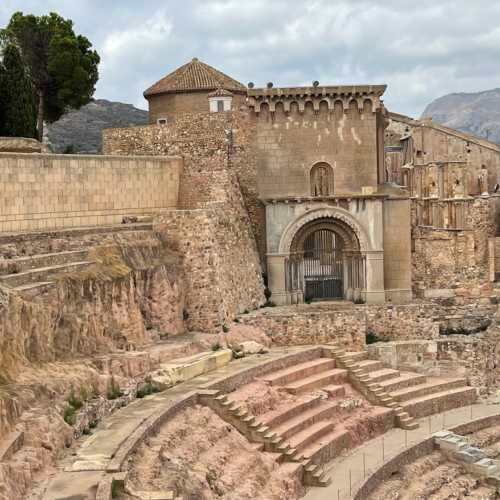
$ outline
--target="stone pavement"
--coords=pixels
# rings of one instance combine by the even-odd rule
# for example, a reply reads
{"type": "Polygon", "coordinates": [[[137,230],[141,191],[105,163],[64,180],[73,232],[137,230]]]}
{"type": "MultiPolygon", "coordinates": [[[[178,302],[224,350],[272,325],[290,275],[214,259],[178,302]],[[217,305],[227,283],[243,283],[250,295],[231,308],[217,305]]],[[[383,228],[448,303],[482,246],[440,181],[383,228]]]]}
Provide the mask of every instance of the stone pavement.
{"type": "Polygon", "coordinates": [[[51,481],[42,500],[64,500],[75,499],[82,500],[95,498],[95,491],[100,480],[105,476],[107,467],[124,441],[147,419],[161,409],[172,405],[188,393],[201,389],[221,378],[230,376],[239,372],[279,358],[283,356],[311,348],[311,346],[274,348],[268,353],[235,360],[224,367],[200,376],[157,394],[135,401],[103,421],[92,435],[82,445],[76,452],[76,458],[51,481]]]}
{"type": "Polygon", "coordinates": [[[500,405],[489,402],[484,402],[419,419],[419,428],[411,431],[395,428],[377,438],[373,439],[354,449],[349,453],[332,461],[327,467],[328,475],[332,480],[331,484],[325,488],[314,488],[308,491],[304,500],[344,500],[352,498],[365,479],[387,461],[395,457],[405,449],[427,438],[435,432],[483,417],[500,414],[500,405]]]}

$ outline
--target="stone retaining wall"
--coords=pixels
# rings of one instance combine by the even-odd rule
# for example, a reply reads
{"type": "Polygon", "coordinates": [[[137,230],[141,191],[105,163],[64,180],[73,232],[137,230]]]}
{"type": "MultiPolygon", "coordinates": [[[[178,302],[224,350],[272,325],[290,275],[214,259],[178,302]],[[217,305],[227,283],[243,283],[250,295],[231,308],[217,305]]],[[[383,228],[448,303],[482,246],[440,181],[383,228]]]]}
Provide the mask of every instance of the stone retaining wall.
{"type": "MultiPolygon", "coordinates": [[[[366,500],[380,484],[399,472],[401,468],[433,452],[434,448],[434,438],[431,436],[424,439],[417,444],[409,448],[396,456],[384,464],[365,480],[361,487],[358,489],[353,498],[355,500],[366,500]]],[[[450,428],[449,430],[460,435],[466,435],[496,425],[500,424],[500,414],[484,417],[450,428]]]]}
{"type": "Polygon", "coordinates": [[[182,159],[173,157],[168,158],[136,157],[115,157],[67,155],[23,154],[0,153],[0,183],[3,195],[0,200],[0,232],[11,232],[120,223],[124,215],[152,214],[162,210],[176,208],[178,200],[179,179],[182,169],[182,159]]]}

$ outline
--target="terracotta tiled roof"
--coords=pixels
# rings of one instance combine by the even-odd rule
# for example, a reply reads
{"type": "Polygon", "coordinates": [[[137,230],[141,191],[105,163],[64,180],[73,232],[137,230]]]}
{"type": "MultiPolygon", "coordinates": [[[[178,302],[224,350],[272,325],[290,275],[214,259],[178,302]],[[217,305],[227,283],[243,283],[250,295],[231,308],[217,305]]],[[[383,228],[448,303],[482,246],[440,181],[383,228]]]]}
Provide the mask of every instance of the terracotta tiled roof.
{"type": "Polygon", "coordinates": [[[208,94],[208,97],[232,97],[233,95],[233,93],[227,90],[220,88],[218,88],[218,89],[208,94]]]}
{"type": "Polygon", "coordinates": [[[246,92],[246,87],[237,81],[212,67],[194,58],[191,62],[187,63],[158,81],[144,92],[144,96],[147,97],[156,94],[167,93],[188,92],[194,90],[212,90],[221,89],[241,93],[246,92]]]}

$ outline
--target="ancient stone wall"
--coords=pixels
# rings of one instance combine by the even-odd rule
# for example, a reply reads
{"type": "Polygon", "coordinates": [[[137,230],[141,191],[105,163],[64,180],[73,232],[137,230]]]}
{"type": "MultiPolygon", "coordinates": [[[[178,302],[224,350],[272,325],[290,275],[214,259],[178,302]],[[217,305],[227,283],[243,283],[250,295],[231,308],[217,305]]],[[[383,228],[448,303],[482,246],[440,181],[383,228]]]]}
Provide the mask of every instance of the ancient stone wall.
{"type": "Polygon", "coordinates": [[[189,329],[217,331],[241,312],[255,308],[264,302],[260,262],[252,228],[260,227],[259,203],[255,197],[255,177],[252,163],[246,161],[251,155],[248,145],[248,130],[242,122],[247,119],[245,114],[229,113],[202,113],[198,115],[178,115],[170,125],[107,130],[104,135],[104,151],[122,154],[175,154],[184,156],[184,168],[180,183],[179,203],[182,210],[167,212],[159,218],[157,227],[176,247],[183,256],[189,293],[186,307],[189,329]],[[252,222],[249,213],[255,217],[252,222]]]}
{"type": "Polygon", "coordinates": [[[239,316],[239,322],[257,327],[267,333],[276,344],[283,345],[319,344],[330,342],[338,342],[348,348],[358,349],[364,346],[366,335],[369,341],[380,340],[385,342],[407,340],[423,340],[443,338],[447,335],[456,333],[471,334],[485,331],[491,323],[487,318],[495,313],[497,306],[488,300],[482,303],[481,299],[467,305],[448,307],[430,302],[421,302],[399,305],[365,305],[317,303],[275,308],[267,308],[239,316]]]}
{"type": "Polygon", "coordinates": [[[466,215],[468,230],[443,230],[426,227],[414,227],[412,236],[414,241],[412,260],[413,271],[412,278],[414,292],[417,297],[436,299],[452,299],[453,303],[461,304],[479,297],[488,297],[492,291],[490,279],[488,239],[496,235],[497,206],[496,197],[491,198],[477,198],[471,203],[466,215]]]}
{"type": "Polygon", "coordinates": [[[188,329],[217,332],[245,310],[252,310],[259,307],[264,301],[260,264],[255,243],[247,215],[235,176],[232,172],[222,171],[211,179],[217,178],[216,186],[220,188],[219,201],[207,204],[207,208],[201,209],[172,211],[161,215],[155,228],[169,240],[175,242],[176,248],[183,257],[184,270],[186,274],[188,288],[186,305],[188,329]]]}
{"type": "Polygon", "coordinates": [[[473,386],[478,388],[483,394],[496,389],[496,378],[495,374],[496,358],[494,339],[489,337],[488,334],[468,336],[457,335],[431,340],[414,340],[378,343],[368,346],[370,357],[381,360],[389,366],[395,369],[414,371],[430,376],[451,377],[463,377],[473,386]]]}
{"type": "Polygon", "coordinates": [[[261,198],[310,197],[311,193],[310,171],[317,162],[326,162],[333,170],[333,178],[330,182],[329,194],[360,193],[362,186],[371,186],[375,191],[378,181],[377,116],[368,102],[361,111],[353,100],[348,110],[344,110],[340,102],[336,102],[333,111],[321,103],[318,111],[314,111],[312,102],[306,102],[304,111],[300,113],[297,106],[292,105],[290,112],[285,112],[281,104],[272,114],[267,108],[262,108],[257,119],[257,133],[255,146],[257,153],[259,188],[261,198]]]}
{"type": "Polygon", "coordinates": [[[164,158],[138,157],[133,158],[67,155],[21,154],[0,153],[0,181],[3,193],[0,203],[0,231],[21,231],[120,223],[124,215],[149,214],[177,206],[179,182],[182,166],[181,158],[164,158]]]}

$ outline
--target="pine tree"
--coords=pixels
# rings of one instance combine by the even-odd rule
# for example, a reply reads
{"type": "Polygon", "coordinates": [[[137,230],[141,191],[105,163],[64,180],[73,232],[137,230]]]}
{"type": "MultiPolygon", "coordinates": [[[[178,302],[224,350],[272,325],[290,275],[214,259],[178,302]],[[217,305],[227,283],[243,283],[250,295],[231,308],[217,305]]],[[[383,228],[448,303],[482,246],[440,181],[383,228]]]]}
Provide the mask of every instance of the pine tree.
{"type": "Polygon", "coordinates": [[[2,70],[0,73],[0,135],[15,137],[36,137],[36,109],[33,89],[30,81],[26,74],[24,65],[18,50],[12,45],[7,45],[3,52],[3,57],[2,70]]]}

